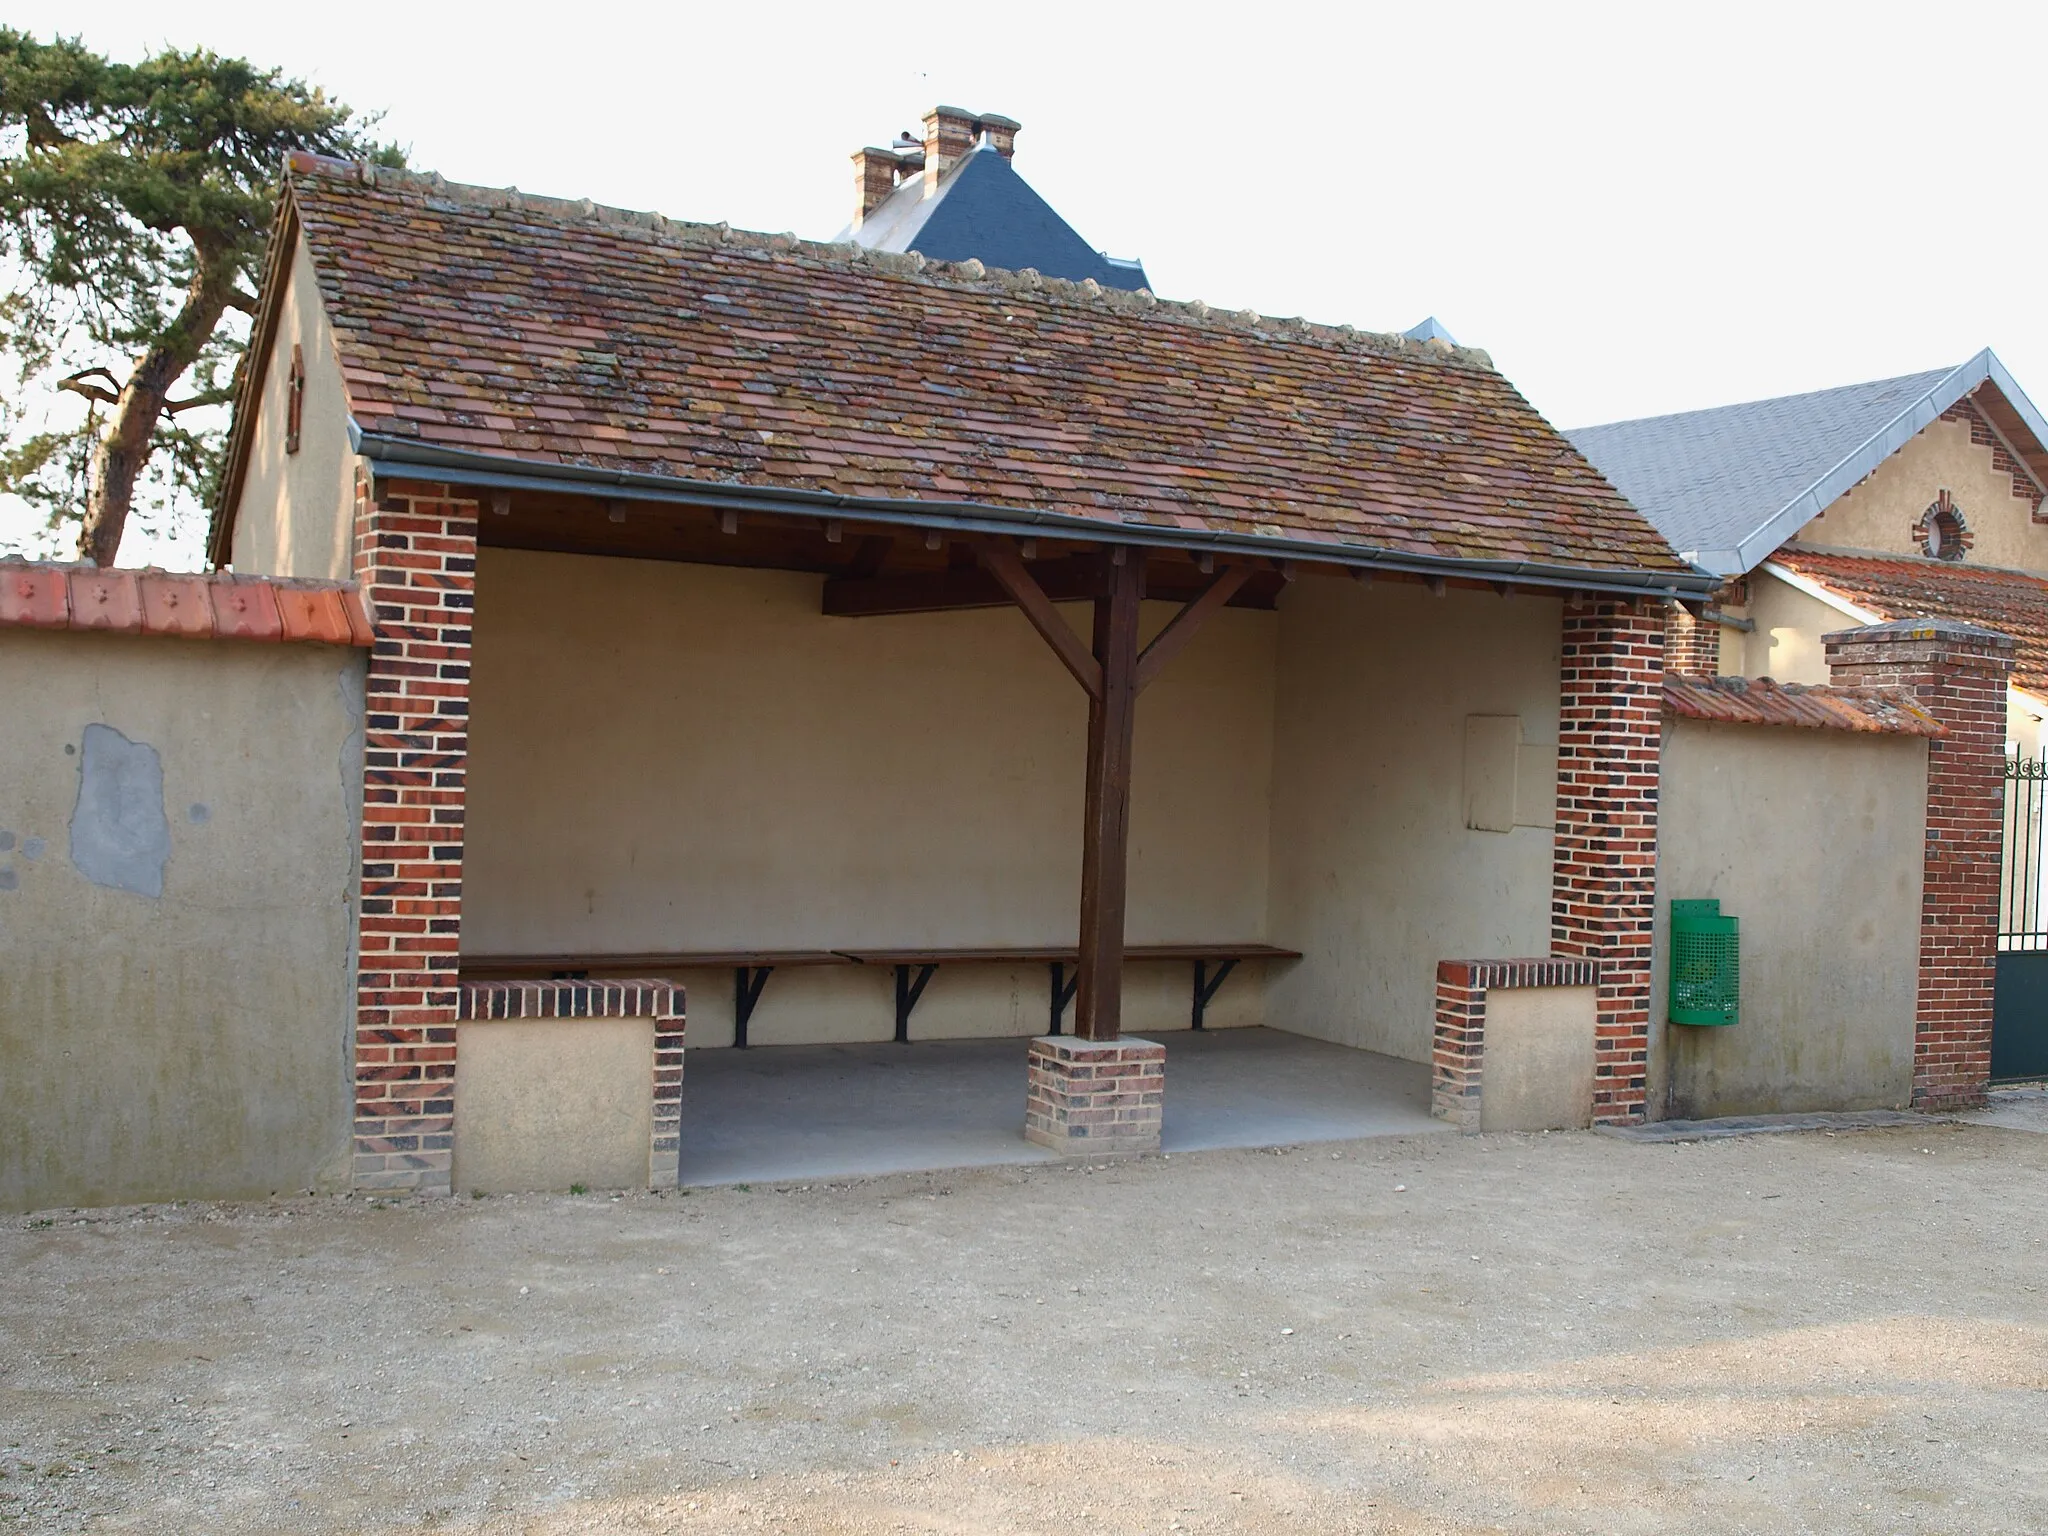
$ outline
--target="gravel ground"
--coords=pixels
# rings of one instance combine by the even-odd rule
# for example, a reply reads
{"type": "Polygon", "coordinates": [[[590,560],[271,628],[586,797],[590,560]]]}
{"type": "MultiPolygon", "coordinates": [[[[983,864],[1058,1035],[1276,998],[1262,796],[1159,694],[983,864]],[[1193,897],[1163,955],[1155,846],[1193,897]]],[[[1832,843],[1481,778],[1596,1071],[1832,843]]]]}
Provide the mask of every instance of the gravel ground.
{"type": "Polygon", "coordinates": [[[6,1219],[0,1235],[0,1531],[632,1533],[2048,1531],[2048,1137],[1984,1125],[1645,1146],[1590,1135],[1442,1137],[812,1185],[742,1186],[685,1195],[299,1202],[6,1219]]]}

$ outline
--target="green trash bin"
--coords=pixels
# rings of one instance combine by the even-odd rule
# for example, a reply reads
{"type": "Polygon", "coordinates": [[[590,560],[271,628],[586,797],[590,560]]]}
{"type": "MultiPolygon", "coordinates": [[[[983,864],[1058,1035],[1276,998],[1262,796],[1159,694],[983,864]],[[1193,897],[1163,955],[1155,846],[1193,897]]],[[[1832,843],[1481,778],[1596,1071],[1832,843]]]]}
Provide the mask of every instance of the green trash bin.
{"type": "Polygon", "coordinates": [[[1669,991],[1669,1016],[1671,1023],[1698,1026],[1726,1026],[1739,1022],[1739,919],[1721,914],[1718,899],[1672,901],[1669,991]]]}

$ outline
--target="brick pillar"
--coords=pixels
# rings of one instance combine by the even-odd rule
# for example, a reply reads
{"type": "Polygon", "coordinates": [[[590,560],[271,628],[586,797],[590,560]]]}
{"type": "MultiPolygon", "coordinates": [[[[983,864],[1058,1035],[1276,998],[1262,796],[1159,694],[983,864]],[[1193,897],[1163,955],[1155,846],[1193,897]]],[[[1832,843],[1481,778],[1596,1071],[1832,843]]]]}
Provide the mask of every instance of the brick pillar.
{"type": "Polygon", "coordinates": [[[476,546],[476,503],[448,497],[445,487],[395,483],[372,502],[366,476],[358,478],[354,567],[376,636],[367,675],[362,865],[359,915],[353,1184],[358,1188],[446,1191],[450,1183],[464,824],[470,637],[476,546]]]}
{"type": "Polygon", "coordinates": [[[1035,1037],[1028,1046],[1025,1139],[1068,1155],[1150,1151],[1159,1149],[1163,1119],[1164,1046],[1128,1035],[1108,1042],[1062,1035],[1035,1037]]]}
{"type": "Polygon", "coordinates": [[[1598,978],[1593,1120],[1596,1124],[1637,1122],[1645,1113],[1660,759],[1661,681],[1664,665],[1664,611],[1661,603],[1600,596],[1569,598],[1563,611],[1557,826],[1553,845],[1552,956],[1595,961],[1598,978]]]}
{"type": "Polygon", "coordinates": [[[1717,676],[1720,672],[1721,626],[1712,620],[1697,618],[1681,605],[1673,604],[1669,610],[1665,633],[1665,670],[1696,676],[1717,676]]]}
{"type": "Polygon", "coordinates": [[[1982,1103],[1989,1075],[2003,840],[2004,748],[2007,719],[2007,676],[2013,664],[2014,641],[2002,634],[1949,619],[1914,619],[1831,633],[1823,637],[1833,683],[1849,686],[1888,686],[1907,690],[1947,731],[1929,743],[1926,828],[1912,1101],[1915,1108],[1950,1109],[1982,1103]]]}

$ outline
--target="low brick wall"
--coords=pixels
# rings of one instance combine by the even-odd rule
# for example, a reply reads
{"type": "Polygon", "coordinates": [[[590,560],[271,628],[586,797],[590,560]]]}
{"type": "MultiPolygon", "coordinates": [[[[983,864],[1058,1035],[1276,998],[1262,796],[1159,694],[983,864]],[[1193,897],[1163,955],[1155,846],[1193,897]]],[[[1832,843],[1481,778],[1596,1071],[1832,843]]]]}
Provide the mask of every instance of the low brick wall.
{"type": "MultiPolygon", "coordinates": [[[[615,1019],[647,1019],[652,1022],[651,1129],[646,1166],[648,1188],[674,1187],[678,1180],[680,1112],[686,1002],[682,986],[659,980],[472,981],[459,985],[456,1002],[456,1020],[470,1023],[554,1020],[567,1022],[615,1019]]],[[[462,1134],[462,1107],[458,1088],[454,1112],[457,1138],[462,1134]]],[[[533,1082],[536,1097],[552,1092],[548,1081],[533,1082]]],[[[358,1173],[358,1183],[378,1175],[358,1173]]]]}
{"type": "Polygon", "coordinates": [[[1498,989],[1591,988],[1598,985],[1598,965],[1588,958],[1527,958],[1523,959],[1452,959],[1438,963],[1432,1083],[1432,1114],[1470,1132],[1481,1130],[1489,995],[1498,989]]]}

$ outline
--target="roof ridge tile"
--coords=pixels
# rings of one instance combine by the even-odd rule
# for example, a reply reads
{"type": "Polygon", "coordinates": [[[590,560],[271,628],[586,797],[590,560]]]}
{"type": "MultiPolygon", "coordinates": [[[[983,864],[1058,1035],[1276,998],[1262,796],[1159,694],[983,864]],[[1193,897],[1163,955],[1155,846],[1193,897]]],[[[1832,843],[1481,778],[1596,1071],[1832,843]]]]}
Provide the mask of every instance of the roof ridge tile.
{"type": "MultiPolygon", "coordinates": [[[[706,240],[794,253],[825,261],[871,265],[881,270],[973,284],[990,281],[1089,300],[1129,313],[1132,297],[1142,295],[1137,306],[1165,317],[1231,323],[1252,331],[1273,324],[1252,307],[1223,312],[1200,300],[1164,301],[1149,289],[1109,289],[1090,277],[1077,283],[1025,269],[1014,273],[971,259],[958,263],[931,259],[916,251],[886,252],[850,241],[813,241],[788,233],[766,233],[672,218],[659,212],[599,203],[589,197],[570,199],[447,180],[441,174],[342,160],[301,151],[285,157],[289,174],[334,176],[382,189],[420,188],[446,199],[487,207],[558,215],[572,213],[610,227],[641,230],[694,243],[706,240]]],[[[1491,355],[1483,348],[1456,346],[1436,337],[1420,344],[1398,333],[1381,333],[1301,318],[1294,322],[1307,337],[1384,355],[1388,353],[1496,372],[1491,355]]]]}

